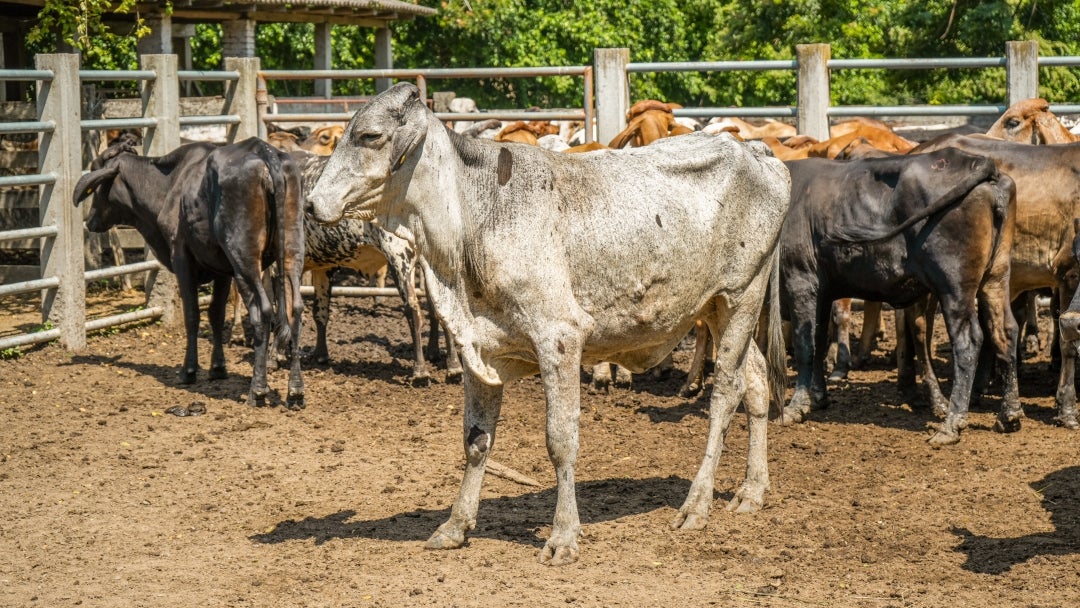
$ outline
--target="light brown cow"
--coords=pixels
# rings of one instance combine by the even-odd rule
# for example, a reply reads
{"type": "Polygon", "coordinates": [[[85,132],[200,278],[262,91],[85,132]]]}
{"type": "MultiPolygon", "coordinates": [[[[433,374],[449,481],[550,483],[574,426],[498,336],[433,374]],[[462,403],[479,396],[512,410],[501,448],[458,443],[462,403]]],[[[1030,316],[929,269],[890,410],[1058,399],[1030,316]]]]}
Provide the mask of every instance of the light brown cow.
{"type": "Polygon", "coordinates": [[[780,140],[796,136],[798,132],[794,126],[778,121],[770,120],[760,125],[755,125],[737,117],[724,117],[715,120],[703,130],[722,129],[726,127],[735,127],[737,133],[742,140],[773,138],[780,140]]]}
{"type": "Polygon", "coordinates": [[[865,124],[858,124],[842,135],[833,137],[812,146],[808,152],[808,157],[836,158],[840,152],[854,142],[864,142],[884,152],[905,153],[915,147],[916,143],[908,140],[887,129],[865,124]]]}
{"type": "Polygon", "coordinates": [[[626,128],[612,139],[608,144],[610,148],[619,149],[626,147],[641,147],[663,138],[690,133],[694,130],[677,122],[672,110],[683,107],[679,104],[662,102],[657,100],[643,100],[634,104],[628,112],[628,124],[626,128]]]}
{"type": "Polygon", "coordinates": [[[1079,137],[1070,132],[1049,109],[1049,103],[1040,97],[1015,103],[995,122],[987,132],[988,136],[1021,143],[1027,143],[1039,145],[1069,143],[1080,141],[1079,137]]]}
{"type": "Polygon", "coordinates": [[[527,144],[537,146],[539,138],[548,135],[557,135],[560,127],[548,121],[516,121],[504,127],[495,137],[495,141],[527,144]]]}
{"type": "Polygon", "coordinates": [[[333,151],[344,132],[344,127],[340,125],[332,125],[318,128],[312,131],[310,135],[299,143],[300,148],[311,153],[326,156],[330,155],[333,151]]]}

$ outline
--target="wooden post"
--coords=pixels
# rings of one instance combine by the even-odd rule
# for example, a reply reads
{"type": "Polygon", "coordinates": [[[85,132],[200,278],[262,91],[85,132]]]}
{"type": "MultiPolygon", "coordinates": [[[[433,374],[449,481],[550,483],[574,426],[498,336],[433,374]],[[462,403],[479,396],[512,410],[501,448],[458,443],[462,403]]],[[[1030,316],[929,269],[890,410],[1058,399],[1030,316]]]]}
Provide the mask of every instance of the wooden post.
{"type": "MultiPolygon", "coordinates": [[[[155,71],[155,80],[141,82],[143,116],[157,119],[156,127],[147,129],[142,152],[148,156],[162,156],[180,146],[179,111],[179,88],[177,55],[141,55],[140,64],[142,69],[155,71]]],[[[161,320],[164,325],[176,325],[182,321],[181,305],[175,276],[171,272],[149,271],[146,280],[147,307],[159,306],[163,310],[161,320]]],[[[148,247],[146,251],[147,260],[154,257],[148,247]]]]}
{"type": "Polygon", "coordinates": [[[55,174],[56,183],[43,185],[39,190],[39,212],[42,226],[55,225],[58,231],[55,237],[42,239],[40,253],[42,278],[57,276],[60,286],[42,292],[42,320],[50,322],[61,332],[60,342],[70,351],[78,351],[86,347],[85,319],[84,238],[82,210],[73,206],[71,199],[76,183],[81,176],[81,114],[79,68],[79,54],[40,54],[35,56],[35,67],[40,70],[52,70],[53,81],[38,81],[37,111],[40,121],[54,123],[55,130],[41,134],[38,157],[40,174],[55,174]]]}
{"type": "Polygon", "coordinates": [[[823,141],[829,138],[829,124],[828,111],[830,104],[830,77],[827,65],[831,55],[831,47],[827,44],[804,44],[796,46],[798,70],[797,85],[797,132],[823,141]]]}
{"type": "Polygon", "coordinates": [[[1006,41],[1007,98],[1007,104],[1010,106],[1020,101],[1039,97],[1038,88],[1038,45],[1036,41],[1006,41]]]}
{"type": "Polygon", "coordinates": [[[228,126],[228,142],[238,142],[253,137],[259,136],[258,80],[261,63],[258,57],[229,57],[224,60],[226,71],[239,71],[240,77],[236,82],[230,82],[226,89],[224,113],[239,115],[240,123],[228,126]]]}
{"type": "Polygon", "coordinates": [[[629,78],[626,69],[630,59],[630,52],[628,48],[594,48],[594,67],[597,128],[598,143],[607,144],[626,127],[626,115],[630,106],[629,78]]]}

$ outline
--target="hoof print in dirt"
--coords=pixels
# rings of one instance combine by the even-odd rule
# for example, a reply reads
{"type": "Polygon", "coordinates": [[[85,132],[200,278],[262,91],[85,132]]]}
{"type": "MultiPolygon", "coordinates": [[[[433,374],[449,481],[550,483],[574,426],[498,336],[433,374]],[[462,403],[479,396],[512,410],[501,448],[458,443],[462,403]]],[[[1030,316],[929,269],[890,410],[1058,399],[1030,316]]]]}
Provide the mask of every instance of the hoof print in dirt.
{"type": "Polygon", "coordinates": [[[194,402],[187,407],[181,406],[174,406],[165,410],[165,413],[179,417],[199,416],[206,412],[206,407],[204,403],[200,402],[194,402]]]}

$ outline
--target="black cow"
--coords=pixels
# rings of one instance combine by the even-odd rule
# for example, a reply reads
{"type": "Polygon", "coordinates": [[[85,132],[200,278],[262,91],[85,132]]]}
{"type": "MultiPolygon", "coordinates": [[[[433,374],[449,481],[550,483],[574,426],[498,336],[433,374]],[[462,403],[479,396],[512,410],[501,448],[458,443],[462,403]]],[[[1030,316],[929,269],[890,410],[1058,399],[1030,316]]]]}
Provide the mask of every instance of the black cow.
{"type": "Polygon", "coordinates": [[[213,294],[208,314],[212,331],[211,380],[227,377],[223,348],[226,304],[231,282],[235,279],[254,328],[255,359],[249,404],[261,405],[267,396],[267,355],[274,306],[263,285],[262,272],[277,262],[276,281],[279,344],[291,343],[292,364],[287,401],[289,407],[303,407],[303,386],[298,348],[303,305],[299,289],[304,257],[303,217],[299,170],[291,158],[255,137],[225,147],[209,143],[186,144],[162,157],[139,157],[132,147],[121,145],[102,155],[93,170],[78,181],[74,193],[75,205],[90,194],[94,195],[86,227],[97,233],[119,224],[135,226],[164,266],[176,274],[182,300],[188,348],[179,379],[184,384],[195,382],[198,365],[196,343],[199,321],[198,286],[213,281],[213,294]]]}
{"type": "Polygon", "coordinates": [[[792,178],[792,204],[780,237],[782,309],[793,325],[794,354],[798,373],[794,394],[780,419],[786,423],[801,421],[811,408],[826,405],[824,370],[827,325],[832,301],[846,296],[886,302],[899,309],[921,302],[931,293],[939,300],[953,346],[955,371],[950,405],[944,422],[930,441],[934,446],[956,443],[964,426],[977,360],[986,326],[1005,377],[1005,397],[998,421],[999,430],[1016,430],[1020,417],[1015,368],[1016,323],[1008,306],[1009,263],[1015,218],[1015,186],[1009,177],[998,172],[991,160],[949,148],[926,155],[844,161],[813,159],[787,162],[792,178]]]}

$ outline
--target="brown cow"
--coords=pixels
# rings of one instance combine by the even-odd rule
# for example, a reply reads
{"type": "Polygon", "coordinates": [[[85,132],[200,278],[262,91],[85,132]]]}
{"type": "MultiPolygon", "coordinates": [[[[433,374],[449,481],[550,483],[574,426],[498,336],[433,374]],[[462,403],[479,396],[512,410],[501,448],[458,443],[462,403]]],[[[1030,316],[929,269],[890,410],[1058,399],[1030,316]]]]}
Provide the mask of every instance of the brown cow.
{"type": "Polygon", "coordinates": [[[784,140],[788,138],[796,136],[797,132],[795,127],[779,121],[770,120],[761,125],[755,125],[736,117],[724,117],[713,120],[704,130],[717,129],[723,129],[727,127],[735,127],[737,135],[744,140],[759,139],[763,140],[768,137],[784,140]]]}
{"type": "Polygon", "coordinates": [[[1015,103],[996,121],[986,133],[989,136],[1010,141],[1040,145],[1078,142],[1080,138],[1069,131],[1049,109],[1049,103],[1040,97],[1015,103]]]}
{"type": "Polygon", "coordinates": [[[610,148],[619,149],[629,146],[634,147],[640,147],[648,145],[656,140],[671,136],[681,135],[693,132],[693,130],[677,122],[672,110],[683,107],[674,103],[667,103],[656,100],[643,100],[634,104],[628,112],[628,124],[626,128],[612,139],[608,144],[610,148]]]}
{"type": "MultiPolygon", "coordinates": [[[[1072,143],[1080,140],[1077,136],[1071,133],[1049,109],[1049,103],[1041,97],[1018,102],[1009,107],[985,134],[989,136],[1015,142],[1039,145],[1072,143]]],[[[1018,300],[1014,308],[1018,319],[1022,321],[1022,334],[1028,352],[1037,352],[1040,347],[1039,333],[1035,300],[1037,293],[1033,291],[1025,293],[1022,300],[1018,300]]]]}
{"type": "Polygon", "coordinates": [[[318,128],[312,131],[308,137],[299,142],[299,148],[314,154],[329,156],[333,151],[344,132],[344,127],[340,125],[332,125],[318,128]]]}
{"type": "Polygon", "coordinates": [[[808,157],[836,158],[839,153],[854,142],[866,143],[873,147],[886,152],[901,153],[906,153],[916,146],[916,144],[896,134],[890,130],[863,124],[858,124],[846,133],[839,136],[834,136],[811,147],[808,152],[808,157]]]}
{"type": "MultiPolygon", "coordinates": [[[[1056,288],[1062,294],[1072,293],[1064,278],[1075,265],[1071,249],[1074,236],[1072,221],[1080,213],[1080,143],[1034,146],[999,140],[984,136],[966,136],[946,135],[927,142],[914,149],[912,154],[953,147],[992,159],[1000,171],[1010,176],[1016,183],[1017,211],[1015,238],[1011,259],[1010,292],[1013,300],[1026,291],[1049,287],[1056,288]]],[[[1062,344],[1063,361],[1056,400],[1058,410],[1054,421],[1069,428],[1080,428],[1077,420],[1075,388],[1072,384],[1072,369],[1076,354],[1075,346],[1062,344]]]]}
{"type": "Polygon", "coordinates": [[[516,121],[504,127],[495,137],[495,141],[517,143],[524,143],[530,145],[538,145],[538,139],[546,135],[558,135],[559,127],[549,121],[516,121]]]}

